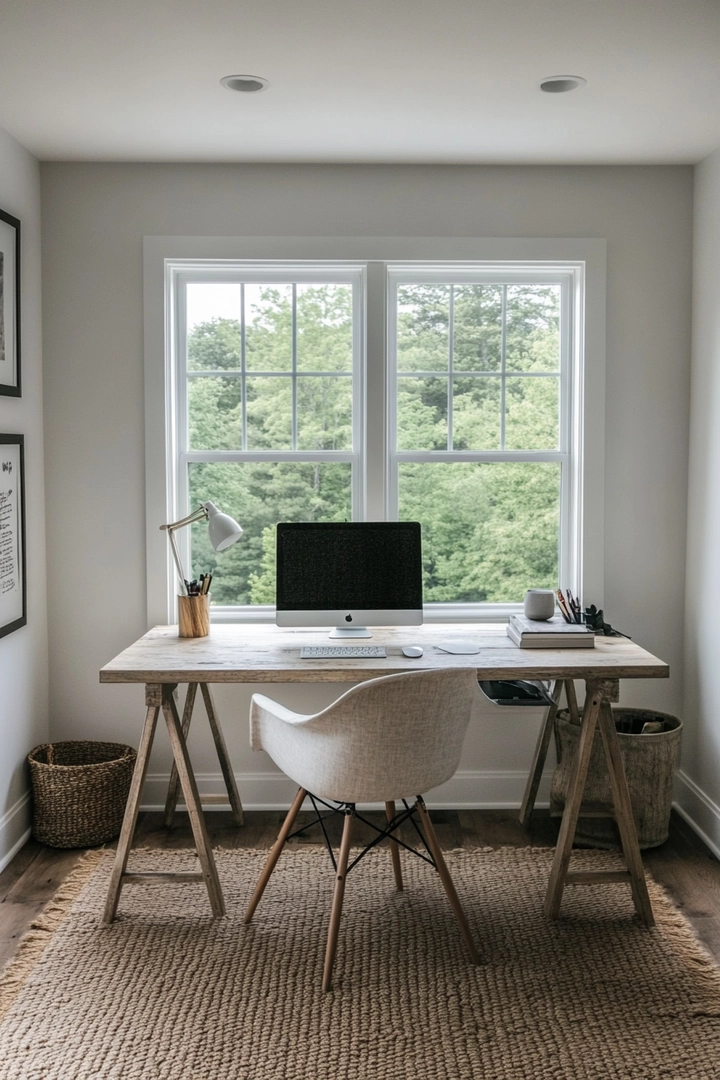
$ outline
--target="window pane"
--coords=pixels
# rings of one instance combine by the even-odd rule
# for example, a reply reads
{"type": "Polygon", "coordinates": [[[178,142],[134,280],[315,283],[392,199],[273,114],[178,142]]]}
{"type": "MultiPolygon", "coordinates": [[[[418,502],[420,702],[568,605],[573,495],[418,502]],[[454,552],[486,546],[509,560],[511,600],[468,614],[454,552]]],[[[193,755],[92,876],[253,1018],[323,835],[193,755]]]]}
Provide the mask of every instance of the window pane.
{"type": "Polygon", "coordinates": [[[453,449],[488,450],[500,449],[501,381],[499,375],[475,378],[453,379],[453,449]]]}
{"type": "Polygon", "coordinates": [[[457,370],[468,371],[499,371],[501,366],[502,312],[502,285],[461,285],[454,288],[454,365],[457,370]]]}
{"type": "Polygon", "coordinates": [[[242,417],[241,404],[242,382],[241,377],[215,377],[209,376],[188,380],[188,404],[189,444],[191,450],[236,449],[241,448],[242,430],[242,417]]]}
{"type": "MultiPolygon", "coordinates": [[[[241,324],[239,318],[213,316],[207,319],[203,319],[191,326],[188,317],[187,360],[188,370],[195,371],[226,370],[241,370],[241,324]]],[[[199,289],[201,286],[188,286],[188,296],[191,289],[199,289]]],[[[239,313],[239,286],[237,286],[238,294],[237,309],[239,313]]],[[[201,308],[196,305],[196,312],[200,312],[201,308]]]]}
{"type": "Polygon", "coordinates": [[[297,377],[298,450],[343,450],[352,448],[352,385],[351,376],[329,377],[297,377]]]}
{"type": "Polygon", "coordinates": [[[197,577],[202,573],[212,572],[211,600],[214,605],[275,604],[275,524],[279,521],[330,521],[351,519],[351,464],[294,463],[190,463],[189,468],[190,508],[210,499],[239,522],[245,530],[242,539],[222,553],[215,553],[209,543],[207,527],[203,522],[191,527],[191,568],[186,568],[191,577],[197,577]]]}
{"type": "Polygon", "coordinates": [[[560,337],[559,330],[561,290],[559,285],[526,285],[508,286],[507,293],[506,334],[506,369],[514,371],[560,371],[560,337]]]}
{"type": "Polygon", "coordinates": [[[449,335],[450,286],[426,284],[399,285],[397,297],[397,361],[399,371],[444,371],[448,370],[449,335]]]}
{"type": "Polygon", "coordinates": [[[246,384],[247,406],[247,450],[271,449],[278,450],[292,450],[292,381],[290,377],[247,377],[246,384]]]}
{"type": "Polygon", "coordinates": [[[410,377],[403,377],[398,380],[398,450],[447,450],[447,406],[448,380],[441,378],[422,379],[410,377]]]}
{"type": "Polygon", "coordinates": [[[352,289],[347,284],[297,285],[297,367],[299,371],[331,372],[352,370],[353,351],[352,332],[352,289]]]}
{"type": "Polygon", "coordinates": [[[523,377],[506,379],[506,417],[505,448],[510,450],[557,449],[559,434],[559,377],[523,377]]]}
{"type": "Polygon", "coordinates": [[[558,588],[558,569],[560,498],[560,465],[555,463],[500,462],[496,463],[402,463],[399,467],[399,519],[421,521],[423,533],[424,602],[520,602],[528,588],[558,588]]]}
{"type": "Polygon", "coordinates": [[[248,371],[292,371],[292,284],[245,284],[245,298],[246,363],[248,371]]]}

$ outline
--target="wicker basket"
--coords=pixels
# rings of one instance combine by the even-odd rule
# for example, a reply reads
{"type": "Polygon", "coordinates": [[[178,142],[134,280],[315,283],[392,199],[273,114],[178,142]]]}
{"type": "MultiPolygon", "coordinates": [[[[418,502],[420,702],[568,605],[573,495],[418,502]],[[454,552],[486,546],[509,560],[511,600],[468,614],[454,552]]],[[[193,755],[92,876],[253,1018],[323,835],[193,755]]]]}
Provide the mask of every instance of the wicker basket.
{"type": "MultiPolygon", "coordinates": [[[[640,848],[652,848],[667,840],[673,793],[673,776],[678,760],[682,728],[681,720],[671,715],[650,710],[626,708],[613,708],[612,712],[618,734],[621,755],[627,779],[640,848]],[[631,734],[648,721],[662,722],[663,730],[652,734],[631,734]]],[[[558,764],[552,777],[550,801],[552,813],[560,813],[565,801],[571,772],[578,750],[580,727],[570,721],[568,711],[562,710],[556,714],[555,729],[558,764]]],[[[592,748],[584,796],[585,802],[613,804],[600,732],[596,731],[592,748]]],[[[579,818],[575,842],[603,848],[619,846],[619,836],[616,824],[612,819],[579,818]]]]}
{"type": "Polygon", "coordinates": [[[33,800],[33,835],[40,843],[59,848],[92,847],[115,838],[120,831],[136,758],[135,750],[123,744],[85,741],[66,741],[37,746],[28,756],[31,773],[33,800]]]}

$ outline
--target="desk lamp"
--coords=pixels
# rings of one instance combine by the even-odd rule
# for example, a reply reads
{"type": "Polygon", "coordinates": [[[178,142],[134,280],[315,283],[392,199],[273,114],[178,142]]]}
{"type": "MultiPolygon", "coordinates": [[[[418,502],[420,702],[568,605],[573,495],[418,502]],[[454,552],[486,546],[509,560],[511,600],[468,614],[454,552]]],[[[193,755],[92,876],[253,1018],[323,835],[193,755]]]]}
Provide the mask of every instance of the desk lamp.
{"type": "Polygon", "coordinates": [[[174,531],[202,520],[207,520],[210,543],[216,552],[224,551],[237,541],[243,535],[243,529],[232,517],[220,511],[212,501],[203,502],[193,513],[173,523],[161,525],[160,529],[167,532],[184,596],[188,594],[186,581],[175,539],[174,531]]]}

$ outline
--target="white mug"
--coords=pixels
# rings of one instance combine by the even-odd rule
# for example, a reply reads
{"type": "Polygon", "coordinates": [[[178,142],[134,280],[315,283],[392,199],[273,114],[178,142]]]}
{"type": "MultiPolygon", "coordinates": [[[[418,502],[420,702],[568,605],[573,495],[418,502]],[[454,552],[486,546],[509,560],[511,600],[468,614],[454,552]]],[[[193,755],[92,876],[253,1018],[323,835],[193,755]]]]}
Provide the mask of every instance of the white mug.
{"type": "Polygon", "coordinates": [[[524,600],[524,612],[526,617],[533,620],[540,620],[545,621],[550,619],[554,615],[555,609],[555,594],[553,590],[545,589],[531,589],[526,592],[524,600]]]}

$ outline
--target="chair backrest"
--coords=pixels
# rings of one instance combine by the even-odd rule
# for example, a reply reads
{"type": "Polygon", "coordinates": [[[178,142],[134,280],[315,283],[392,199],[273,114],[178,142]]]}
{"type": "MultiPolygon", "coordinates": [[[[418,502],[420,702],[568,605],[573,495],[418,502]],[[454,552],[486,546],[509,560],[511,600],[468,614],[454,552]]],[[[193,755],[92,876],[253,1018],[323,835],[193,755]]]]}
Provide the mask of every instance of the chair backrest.
{"type": "Polygon", "coordinates": [[[382,802],[421,794],[449,779],[457,769],[474,701],[479,695],[476,669],[457,668],[434,671],[421,671],[375,678],[352,688],[322,712],[290,724],[278,722],[263,729],[262,744],[283,771],[303,787],[320,797],[347,802],[382,802]]]}

